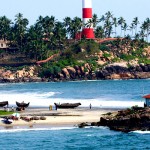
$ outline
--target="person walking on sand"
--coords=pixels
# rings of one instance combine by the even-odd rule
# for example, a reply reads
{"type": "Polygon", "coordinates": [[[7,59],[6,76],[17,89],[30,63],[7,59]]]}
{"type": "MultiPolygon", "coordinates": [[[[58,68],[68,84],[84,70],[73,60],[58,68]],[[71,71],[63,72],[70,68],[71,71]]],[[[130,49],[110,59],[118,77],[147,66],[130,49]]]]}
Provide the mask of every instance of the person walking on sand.
{"type": "Polygon", "coordinates": [[[55,110],[57,110],[57,105],[55,105],[55,110]]]}
{"type": "Polygon", "coordinates": [[[91,102],[89,106],[91,110],[92,107],[91,102]]]}

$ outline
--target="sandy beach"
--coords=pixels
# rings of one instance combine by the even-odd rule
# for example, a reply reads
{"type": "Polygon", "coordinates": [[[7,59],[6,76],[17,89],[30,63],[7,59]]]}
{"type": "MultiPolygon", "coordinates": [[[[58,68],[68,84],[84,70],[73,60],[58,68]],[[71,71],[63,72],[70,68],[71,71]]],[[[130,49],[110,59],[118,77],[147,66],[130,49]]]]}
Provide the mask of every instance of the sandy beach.
{"type": "Polygon", "coordinates": [[[12,124],[8,125],[4,124],[1,120],[0,122],[0,126],[1,128],[6,127],[21,127],[25,126],[27,127],[46,126],[54,126],[52,127],[59,126],[74,126],[80,123],[85,122],[98,122],[100,119],[100,117],[109,112],[113,112],[117,110],[102,109],[98,108],[91,108],[93,109],[85,108],[67,109],[50,110],[47,108],[29,108],[24,111],[19,112],[21,116],[30,118],[34,116],[38,116],[38,117],[42,116],[46,117],[46,120],[36,120],[28,121],[30,122],[21,119],[17,120],[14,120],[12,124]]]}

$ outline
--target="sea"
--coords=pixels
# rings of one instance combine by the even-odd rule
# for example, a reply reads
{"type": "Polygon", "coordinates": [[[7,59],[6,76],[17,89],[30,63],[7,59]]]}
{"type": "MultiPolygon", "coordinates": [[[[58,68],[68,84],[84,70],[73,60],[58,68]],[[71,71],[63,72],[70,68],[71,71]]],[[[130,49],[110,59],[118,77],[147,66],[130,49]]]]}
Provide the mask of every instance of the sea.
{"type": "MultiPolygon", "coordinates": [[[[9,101],[9,106],[15,106],[16,101],[21,102],[30,102],[30,107],[46,107],[48,108],[51,104],[54,108],[54,103],[79,102],[82,104],[78,107],[89,107],[90,103],[94,108],[105,109],[119,109],[130,108],[135,105],[138,106],[143,107],[144,103],[144,99],[142,97],[147,94],[150,94],[150,79],[143,80],[110,80],[88,81],[59,82],[23,83],[8,83],[0,84],[0,101],[9,101]]],[[[16,128],[0,128],[0,150],[67,150],[145,150],[150,149],[150,131],[138,131],[127,133],[113,131],[106,127],[90,127],[81,129],[74,126],[51,126],[47,127],[43,126],[42,127],[26,128],[14,127],[16,128]]]]}

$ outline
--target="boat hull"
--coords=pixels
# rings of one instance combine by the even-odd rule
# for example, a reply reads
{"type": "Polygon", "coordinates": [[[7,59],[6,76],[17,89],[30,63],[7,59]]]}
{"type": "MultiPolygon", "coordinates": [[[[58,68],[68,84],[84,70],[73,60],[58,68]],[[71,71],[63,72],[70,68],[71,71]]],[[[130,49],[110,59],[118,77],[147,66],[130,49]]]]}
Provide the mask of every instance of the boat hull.
{"type": "Polygon", "coordinates": [[[16,105],[19,107],[23,108],[27,108],[29,106],[30,102],[28,103],[21,102],[23,103],[16,102],[16,105]]]}
{"type": "Polygon", "coordinates": [[[8,101],[2,101],[4,102],[0,102],[0,107],[3,107],[7,105],[8,107],[8,101]]]}
{"type": "Polygon", "coordinates": [[[63,104],[54,103],[57,108],[66,109],[75,108],[81,105],[81,103],[61,103],[63,104]]]}

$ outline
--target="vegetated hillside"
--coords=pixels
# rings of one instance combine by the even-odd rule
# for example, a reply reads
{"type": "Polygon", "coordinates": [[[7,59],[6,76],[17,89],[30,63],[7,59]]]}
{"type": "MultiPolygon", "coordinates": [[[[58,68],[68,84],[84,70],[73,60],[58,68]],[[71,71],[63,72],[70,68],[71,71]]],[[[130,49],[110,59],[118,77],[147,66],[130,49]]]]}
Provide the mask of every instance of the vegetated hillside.
{"type": "Polygon", "coordinates": [[[110,64],[115,63],[117,62],[121,64],[123,62],[130,66],[134,65],[135,66],[139,64],[145,64],[143,65],[150,64],[149,56],[150,58],[150,49],[149,44],[143,41],[133,40],[127,38],[122,40],[118,39],[113,41],[109,41],[100,44],[92,40],[83,40],[71,45],[70,47],[62,52],[60,56],[42,65],[41,71],[40,74],[42,77],[48,77],[51,75],[58,74],[64,68],[68,66],[72,67],[81,66],[79,67],[84,67],[84,71],[87,72],[94,72],[101,69],[110,64]],[[87,66],[89,67],[85,67],[85,65],[87,66]]]}
{"type": "MultiPolygon", "coordinates": [[[[29,77],[40,77],[43,79],[47,79],[50,81],[57,80],[55,81],[64,80],[89,79],[102,79],[125,78],[134,78],[138,76],[137,74],[129,74],[128,72],[135,71],[135,68],[131,68],[141,65],[145,66],[150,64],[150,48],[149,43],[141,40],[132,40],[127,38],[119,39],[119,38],[113,41],[109,41],[102,43],[95,42],[94,40],[85,40],[71,42],[66,48],[65,50],[53,51],[48,55],[48,53],[46,58],[51,57],[52,59],[46,59],[49,61],[43,61],[44,63],[37,64],[35,59],[31,59],[28,55],[16,53],[12,53],[8,52],[3,53],[3,57],[0,61],[3,67],[3,70],[10,70],[11,77],[12,79],[16,78],[29,77]],[[123,68],[116,68],[110,69],[111,66],[119,66],[123,68]],[[8,56],[4,59],[4,56],[8,56]],[[20,72],[18,73],[18,69],[20,72]],[[51,56],[56,56],[52,57],[51,56]]],[[[142,72],[142,70],[138,69],[138,72],[142,72]]],[[[0,71],[3,72],[5,71],[0,71]]]]}

